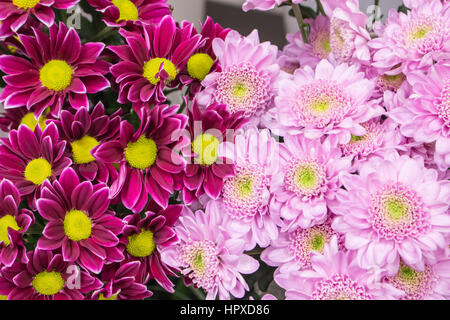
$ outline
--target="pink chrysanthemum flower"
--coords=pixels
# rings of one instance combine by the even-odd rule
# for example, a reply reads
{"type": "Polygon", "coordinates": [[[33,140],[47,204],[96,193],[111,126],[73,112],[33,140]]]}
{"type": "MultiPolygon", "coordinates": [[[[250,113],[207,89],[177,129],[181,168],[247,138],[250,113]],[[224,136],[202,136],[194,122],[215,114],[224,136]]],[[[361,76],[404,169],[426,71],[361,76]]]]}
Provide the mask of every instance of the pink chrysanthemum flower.
{"type": "Polygon", "coordinates": [[[30,210],[23,208],[18,209],[21,201],[20,193],[11,181],[4,179],[0,180],[0,265],[11,266],[13,262],[17,260],[23,263],[27,263],[26,250],[22,240],[22,236],[34,222],[34,215],[30,210]]]}
{"type": "Polygon", "coordinates": [[[250,127],[242,134],[236,135],[234,144],[226,142],[221,146],[219,153],[234,161],[235,167],[235,172],[233,176],[225,179],[222,191],[222,197],[217,204],[223,212],[229,215],[237,224],[241,224],[240,230],[245,231],[242,236],[246,239],[246,250],[250,250],[257,244],[261,247],[267,247],[271,240],[277,239],[278,231],[275,221],[269,212],[270,192],[270,180],[279,168],[279,144],[271,135],[269,130],[265,129],[260,131],[254,127],[250,127]]]}
{"type": "Polygon", "coordinates": [[[349,171],[351,159],[343,156],[341,150],[337,147],[332,145],[328,138],[321,143],[320,140],[310,140],[301,135],[296,136],[285,136],[284,144],[280,145],[280,170],[272,177],[270,191],[273,195],[270,205],[270,214],[280,221],[282,231],[292,231],[298,227],[307,228],[324,223],[327,218],[327,203],[335,198],[335,194],[341,186],[339,179],[339,174],[349,171]]]}
{"type": "Polygon", "coordinates": [[[177,113],[179,106],[158,105],[149,110],[144,108],[140,110],[141,125],[136,132],[131,124],[125,120],[121,123],[119,140],[108,141],[99,145],[92,150],[92,154],[97,161],[108,163],[119,163],[120,167],[118,179],[112,185],[110,191],[111,198],[119,197],[126,207],[136,213],[142,211],[147,203],[149,194],[162,208],[167,208],[169,195],[174,193],[176,176],[181,175],[185,167],[184,159],[179,154],[178,144],[182,140],[181,136],[188,120],[185,115],[177,113]]]}
{"type": "Polygon", "coordinates": [[[167,86],[173,87],[179,84],[179,73],[185,66],[188,60],[198,47],[201,39],[201,35],[192,35],[194,26],[186,23],[182,28],[178,28],[172,16],[165,16],[158,25],[143,26],[142,34],[129,32],[121,29],[120,33],[126,39],[127,45],[111,46],[107,47],[120,58],[120,62],[111,67],[111,72],[119,86],[119,93],[118,102],[123,103],[132,102],[135,109],[139,109],[145,104],[163,103],[166,99],[163,90],[167,86]]]}
{"type": "Polygon", "coordinates": [[[18,32],[21,27],[26,23],[31,15],[38,19],[42,23],[49,27],[54,24],[55,16],[53,9],[68,9],[76,5],[80,0],[0,0],[0,9],[1,7],[0,19],[1,23],[0,28],[0,35],[11,35],[18,32]]]}
{"type": "Polygon", "coordinates": [[[167,4],[167,0],[88,0],[88,3],[97,10],[103,13],[103,20],[105,24],[111,27],[127,27],[135,25],[150,25],[159,22],[165,15],[171,15],[171,6],[167,4]]]}
{"type": "Polygon", "coordinates": [[[108,189],[105,184],[92,185],[90,181],[80,181],[75,171],[71,168],[67,168],[62,173],[60,178],[52,183],[46,180],[43,185],[41,197],[37,202],[37,206],[40,216],[49,221],[43,231],[43,236],[38,240],[37,248],[44,250],[53,250],[61,248],[64,261],[75,262],[87,270],[98,274],[106,262],[117,262],[123,260],[123,254],[117,247],[119,240],[117,236],[123,229],[123,221],[113,215],[116,214],[108,209],[110,203],[108,189]]]}
{"type": "Polygon", "coordinates": [[[67,149],[70,151],[73,162],[73,168],[86,180],[103,182],[109,185],[116,180],[118,175],[115,167],[111,164],[95,160],[91,153],[92,149],[101,143],[111,140],[115,140],[119,134],[121,119],[121,109],[110,116],[106,116],[103,103],[98,103],[90,114],[87,108],[81,108],[74,114],[63,109],[59,120],[50,120],[57,125],[61,139],[67,141],[67,149]]]}
{"type": "Polygon", "coordinates": [[[49,29],[50,36],[38,29],[34,29],[34,36],[18,35],[30,60],[24,58],[7,55],[0,56],[0,70],[8,74],[2,78],[7,84],[0,96],[0,102],[4,102],[5,109],[26,106],[30,110],[33,106],[35,116],[37,119],[48,106],[52,115],[58,117],[66,99],[73,108],[90,107],[86,93],[96,93],[110,86],[109,82],[104,76],[108,69],[108,63],[98,58],[104,47],[103,43],[87,43],[82,45],[76,30],[69,29],[61,22],[58,28],[55,24],[49,29]]]}
{"type": "Polygon", "coordinates": [[[179,205],[170,205],[165,209],[160,208],[155,202],[150,202],[143,219],[138,213],[126,216],[123,220],[126,224],[120,238],[120,248],[124,252],[126,261],[137,261],[141,262],[138,270],[136,274],[136,280],[141,283],[145,284],[151,279],[155,279],[157,283],[169,292],[174,293],[173,284],[167,275],[175,276],[178,269],[168,266],[161,258],[161,253],[167,247],[175,245],[178,241],[178,237],[174,230],[174,226],[180,216],[183,206],[179,205]]]}
{"type": "Polygon", "coordinates": [[[91,300],[141,300],[152,296],[152,292],[150,292],[144,284],[138,282],[136,278],[141,264],[139,261],[130,261],[132,262],[114,263],[105,265],[100,275],[100,279],[103,283],[103,286],[99,289],[94,291],[90,297],[91,300]]]}
{"type": "Polygon", "coordinates": [[[227,105],[228,111],[233,114],[242,111],[247,118],[260,116],[264,111],[275,93],[274,83],[278,77],[279,71],[279,67],[277,63],[277,58],[278,50],[276,46],[272,45],[268,42],[260,43],[258,31],[254,30],[251,34],[246,37],[242,37],[238,32],[234,31],[229,32],[225,40],[217,38],[213,41],[213,46],[214,52],[217,57],[223,71],[209,74],[201,84],[206,88],[196,96],[197,100],[203,108],[215,102],[227,105]]]}
{"type": "Polygon", "coordinates": [[[79,267],[72,262],[65,262],[61,254],[56,254],[51,251],[37,250],[27,252],[27,263],[22,263],[16,262],[10,267],[3,267],[0,272],[0,294],[6,295],[8,300],[84,300],[87,293],[101,287],[101,283],[97,278],[93,277],[86,271],[81,271],[79,267]]]}
{"type": "Polygon", "coordinates": [[[69,167],[71,160],[64,154],[66,142],[59,139],[57,127],[53,124],[49,124],[43,131],[37,125],[34,132],[29,129],[26,125],[21,125],[18,130],[14,130],[10,132],[8,138],[1,138],[0,153],[0,175],[4,178],[11,180],[17,188],[22,196],[28,196],[29,203],[31,207],[35,208],[35,200],[40,197],[41,186],[45,180],[57,178],[65,168],[69,167]]]}
{"type": "Polygon", "coordinates": [[[42,131],[46,128],[46,119],[53,119],[54,117],[49,114],[49,109],[47,109],[48,112],[44,111],[38,119],[35,118],[33,107],[30,111],[25,107],[18,107],[20,108],[6,109],[0,116],[0,129],[3,131],[8,133],[12,130],[17,130],[20,124],[24,124],[33,131],[34,131],[38,124],[42,131]]]}
{"type": "Polygon", "coordinates": [[[374,61],[372,65],[380,70],[380,72],[387,72],[391,75],[402,73],[406,75],[410,72],[416,70],[422,70],[426,71],[433,63],[433,61],[438,61],[450,53],[450,4],[442,4],[440,0],[431,0],[413,9],[406,14],[399,12],[395,9],[391,9],[385,26],[378,38],[371,40],[369,44],[375,51],[373,58],[374,61]]]}
{"type": "Polygon", "coordinates": [[[343,174],[341,179],[345,188],[337,196],[335,202],[330,204],[330,209],[339,216],[333,222],[333,228],[337,231],[345,234],[345,244],[348,249],[357,251],[356,259],[359,265],[364,268],[370,267],[375,265],[387,269],[390,276],[398,272],[400,258],[408,265],[423,272],[426,260],[423,255],[430,254],[448,245],[445,239],[450,234],[450,221],[448,211],[450,196],[450,185],[444,181],[437,181],[437,174],[435,170],[425,168],[422,159],[413,159],[406,156],[402,156],[389,160],[374,158],[361,165],[358,175],[343,174]]]}
{"type": "Polygon", "coordinates": [[[176,232],[180,240],[179,245],[167,247],[161,257],[174,267],[181,267],[184,278],[186,284],[201,288],[207,292],[206,299],[215,299],[217,295],[222,299],[230,299],[230,295],[241,299],[249,288],[241,274],[249,274],[255,272],[259,267],[259,262],[244,253],[245,241],[241,238],[233,238],[229,231],[232,220],[217,209],[214,201],[209,201],[204,212],[199,210],[194,213],[186,207],[183,212],[176,227],[176,232]]]}
{"type": "MultiPolygon", "coordinates": [[[[253,10],[260,10],[265,11],[270,10],[286,1],[287,0],[246,0],[246,1],[242,6],[243,11],[248,12],[246,11],[253,10]]],[[[305,0],[293,0],[292,2],[296,4],[300,3],[305,0]]]]}
{"type": "Polygon", "coordinates": [[[190,204],[199,197],[206,193],[210,198],[217,199],[222,190],[223,184],[223,180],[233,175],[234,171],[234,166],[231,160],[224,157],[219,157],[219,145],[228,138],[231,139],[234,137],[234,132],[232,137],[227,137],[227,130],[237,130],[246,123],[246,119],[238,116],[232,115],[226,110],[226,106],[221,104],[213,104],[203,111],[199,109],[198,104],[194,101],[192,111],[188,109],[189,119],[189,124],[187,129],[190,135],[189,139],[190,143],[183,149],[183,155],[189,159],[185,171],[183,178],[183,188],[182,193],[184,204],[190,204]]]}
{"type": "Polygon", "coordinates": [[[381,282],[381,273],[379,269],[367,270],[360,268],[356,263],[354,252],[347,252],[339,251],[337,238],[335,235],[330,242],[324,246],[322,254],[315,252],[311,258],[311,269],[287,274],[285,273],[279,273],[275,275],[275,280],[282,288],[286,289],[286,299],[303,300],[379,300],[396,299],[402,296],[403,292],[389,284],[381,282]]]}
{"type": "Polygon", "coordinates": [[[353,135],[364,135],[367,131],[359,124],[365,122],[383,113],[383,109],[374,100],[367,101],[372,95],[374,83],[364,77],[364,73],[358,71],[358,67],[345,64],[334,66],[326,60],[322,60],[314,71],[309,67],[296,70],[293,79],[285,79],[280,81],[279,88],[279,95],[275,98],[275,102],[278,114],[278,120],[281,131],[292,134],[303,133],[307,138],[316,139],[326,135],[334,136],[339,143],[348,143],[353,135]]]}
{"type": "Polygon", "coordinates": [[[408,74],[408,81],[412,87],[412,95],[406,100],[404,104],[398,104],[396,108],[391,109],[389,116],[399,123],[402,134],[408,137],[413,137],[416,141],[424,143],[436,143],[434,159],[440,170],[447,170],[450,166],[450,64],[439,63],[432,66],[426,75],[420,72],[415,72],[408,74]]]}

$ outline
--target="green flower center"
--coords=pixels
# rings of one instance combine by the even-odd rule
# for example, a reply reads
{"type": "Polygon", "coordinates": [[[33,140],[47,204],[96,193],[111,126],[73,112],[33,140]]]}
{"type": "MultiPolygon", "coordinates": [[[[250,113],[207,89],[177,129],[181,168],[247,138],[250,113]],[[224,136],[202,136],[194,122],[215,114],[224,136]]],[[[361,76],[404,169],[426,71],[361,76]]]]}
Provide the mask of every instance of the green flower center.
{"type": "Polygon", "coordinates": [[[304,189],[308,190],[313,189],[316,185],[317,181],[317,177],[315,172],[314,169],[308,166],[304,166],[306,167],[302,167],[297,171],[297,175],[296,179],[298,186],[304,189]]]}
{"type": "Polygon", "coordinates": [[[408,212],[407,208],[404,202],[400,200],[395,198],[391,198],[391,199],[386,200],[385,204],[386,212],[391,219],[397,221],[402,219],[405,218],[408,212]]]}

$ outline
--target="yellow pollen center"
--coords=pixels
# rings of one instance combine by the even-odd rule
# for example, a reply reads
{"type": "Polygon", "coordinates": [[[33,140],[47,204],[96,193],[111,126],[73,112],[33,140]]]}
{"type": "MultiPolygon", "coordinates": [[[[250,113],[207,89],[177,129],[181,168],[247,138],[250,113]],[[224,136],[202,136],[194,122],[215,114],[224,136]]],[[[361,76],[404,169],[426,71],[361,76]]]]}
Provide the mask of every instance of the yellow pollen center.
{"type": "Polygon", "coordinates": [[[215,136],[208,134],[203,134],[194,139],[192,143],[192,151],[199,156],[195,159],[196,163],[203,165],[210,165],[214,163],[217,159],[218,155],[217,151],[219,144],[219,140],[215,136]]]}
{"type": "Polygon", "coordinates": [[[153,239],[153,234],[150,230],[141,229],[141,231],[139,234],[135,234],[128,237],[129,242],[126,247],[128,253],[135,257],[146,257],[152,254],[156,247],[155,243],[153,239]]]}
{"type": "Polygon", "coordinates": [[[117,298],[118,294],[112,295],[108,298],[105,297],[103,293],[100,293],[98,300],[117,300],[117,298]]]}
{"type": "Polygon", "coordinates": [[[318,113],[322,113],[328,110],[329,106],[329,104],[328,102],[323,100],[320,100],[313,103],[312,102],[311,109],[314,111],[318,113]]]}
{"type": "Polygon", "coordinates": [[[61,273],[53,271],[50,272],[44,271],[35,276],[32,282],[33,288],[39,293],[43,295],[53,295],[58,293],[64,288],[65,282],[61,275],[61,273]]]}
{"type": "Polygon", "coordinates": [[[45,116],[41,116],[38,121],[34,116],[34,114],[30,112],[31,113],[27,113],[21,120],[20,124],[24,124],[25,125],[33,131],[35,130],[37,124],[39,124],[40,127],[42,131],[44,130],[46,126],[45,121],[47,120],[45,116]]]}
{"type": "Polygon", "coordinates": [[[125,150],[125,158],[130,166],[139,169],[144,170],[153,165],[156,159],[157,153],[157,147],[155,142],[151,139],[147,139],[143,134],[136,142],[129,142],[125,150]]]}
{"type": "Polygon", "coordinates": [[[0,300],[8,300],[8,296],[6,295],[0,295],[0,300]]]}
{"type": "Polygon", "coordinates": [[[199,80],[203,80],[209,73],[214,62],[212,58],[207,54],[203,53],[199,53],[190,57],[187,64],[187,68],[188,72],[191,77],[199,80]]]}
{"type": "Polygon", "coordinates": [[[115,5],[118,9],[120,13],[120,16],[117,21],[125,20],[132,21],[137,21],[138,19],[138,10],[133,2],[129,0],[112,0],[113,5],[115,5]]]}
{"type": "Polygon", "coordinates": [[[42,158],[38,158],[33,160],[29,162],[25,169],[24,175],[26,180],[30,181],[36,185],[41,185],[46,179],[52,175],[52,169],[50,164],[47,160],[42,158]]]}
{"type": "Polygon", "coordinates": [[[238,98],[242,98],[246,96],[247,90],[246,88],[243,84],[239,83],[235,85],[233,89],[233,95],[238,98]]]}
{"type": "Polygon", "coordinates": [[[87,239],[90,237],[92,230],[92,223],[89,217],[83,212],[79,210],[72,210],[67,212],[64,219],[64,231],[70,240],[75,241],[79,241],[87,239]]]}
{"type": "Polygon", "coordinates": [[[319,234],[317,234],[313,236],[311,240],[311,246],[312,250],[319,252],[322,252],[325,242],[323,235],[319,234]]]}
{"type": "Polygon", "coordinates": [[[421,38],[425,37],[430,30],[430,28],[426,27],[421,27],[415,31],[412,35],[412,38],[416,40],[423,39],[421,38]]]}
{"type": "Polygon", "coordinates": [[[74,71],[65,61],[61,60],[50,60],[41,68],[40,73],[40,80],[43,86],[51,90],[57,91],[61,91],[67,88],[71,84],[74,71]]]}
{"type": "Polygon", "coordinates": [[[324,39],[321,44],[323,49],[327,52],[330,53],[331,51],[330,39],[329,37],[325,39],[324,39]]]}
{"type": "Polygon", "coordinates": [[[253,182],[251,178],[247,177],[246,177],[237,182],[238,186],[239,195],[243,198],[245,198],[251,195],[252,194],[252,190],[253,182]]]}
{"type": "Polygon", "coordinates": [[[297,173],[297,182],[300,187],[306,189],[312,189],[316,184],[317,178],[315,173],[312,168],[308,167],[302,167],[297,173]]]}
{"type": "Polygon", "coordinates": [[[387,213],[391,219],[396,221],[401,219],[405,217],[407,214],[407,210],[404,203],[401,201],[397,199],[390,199],[385,202],[385,206],[387,211],[387,213]]]}
{"type": "Polygon", "coordinates": [[[192,263],[194,265],[191,267],[197,271],[202,271],[203,269],[203,252],[200,250],[199,249],[196,253],[192,263]]]}
{"type": "Polygon", "coordinates": [[[3,242],[7,247],[10,243],[10,240],[8,236],[8,228],[10,228],[17,231],[20,229],[16,221],[14,216],[10,215],[6,215],[1,218],[0,219],[0,241],[4,241],[3,242]]]}
{"type": "Polygon", "coordinates": [[[73,142],[72,143],[72,147],[73,157],[74,161],[78,164],[86,164],[91,162],[95,160],[93,156],[91,154],[91,150],[98,145],[99,145],[99,142],[94,138],[87,135],[82,138],[73,142]]]}
{"type": "Polygon", "coordinates": [[[40,0],[12,0],[13,4],[18,8],[21,9],[25,9],[34,8],[39,2],[40,4],[40,0]]]}
{"type": "Polygon", "coordinates": [[[161,64],[163,63],[163,69],[168,73],[169,77],[166,82],[172,81],[177,76],[178,72],[175,65],[170,61],[166,59],[162,58],[153,58],[144,64],[143,69],[143,75],[148,81],[154,85],[158,84],[161,77],[155,78],[156,74],[159,72],[161,64]]]}

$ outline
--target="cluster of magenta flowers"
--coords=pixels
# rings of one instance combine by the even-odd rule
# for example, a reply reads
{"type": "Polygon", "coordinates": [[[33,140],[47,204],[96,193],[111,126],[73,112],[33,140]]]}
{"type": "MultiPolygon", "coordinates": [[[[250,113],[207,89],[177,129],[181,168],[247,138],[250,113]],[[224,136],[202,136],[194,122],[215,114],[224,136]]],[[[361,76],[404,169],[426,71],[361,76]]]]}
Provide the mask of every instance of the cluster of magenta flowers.
{"type": "Polygon", "coordinates": [[[401,10],[392,7],[383,22],[361,11],[358,0],[320,0],[315,8],[307,8],[302,0],[243,0],[243,10],[267,10],[288,5],[299,22],[300,31],[286,36],[287,44],[283,49],[261,40],[257,30],[245,35],[220,25],[208,16],[199,26],[172,18],[173,7],[163,0],[0,0],[0,101],[2,105],[0,149],[0,299],[19,300],[118,300],[175,298],[234,299],[450,299],[450,1],[433,0],[405,0],[401,10]],[[92,27],[92,33],[72,27],[64,10],[82,8],[82,28],[92,27]]]}

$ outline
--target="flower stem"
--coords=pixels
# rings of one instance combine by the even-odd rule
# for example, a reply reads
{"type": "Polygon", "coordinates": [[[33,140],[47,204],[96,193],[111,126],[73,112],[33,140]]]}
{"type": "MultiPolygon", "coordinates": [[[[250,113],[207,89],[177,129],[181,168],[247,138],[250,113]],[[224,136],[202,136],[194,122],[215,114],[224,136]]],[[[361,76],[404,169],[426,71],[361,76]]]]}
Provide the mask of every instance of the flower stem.
{"type": "Polygon", "coordinates": [[[374,3],[375,6],[379,6],[379,0],[375,0],[374,3]]]}
{"type": "Polygon", "coordinates": [[[292,4],[292,7],[293,11],[298,23],[304,43],[308,43],[308,39],[305,27],[306,27],[306,24],[304,22],[300,7],[298,4],[292,4]]]}
{"type": "Polygon", "coordinates": [[[323,15],[324,16],[326,16],[326,14],[324,10],[323,6],[320,0],[316,0],[317,8],[317,12],[323,15]]]}
{"type": "Polygon", "coordinates": [[[88,42],[99,41],[100,41],[107,38],[108,37],[114,32],[116,31],[115,28],[106,27],[101,30],[94,36],[90,39],[89,38],[88,42]]]}

